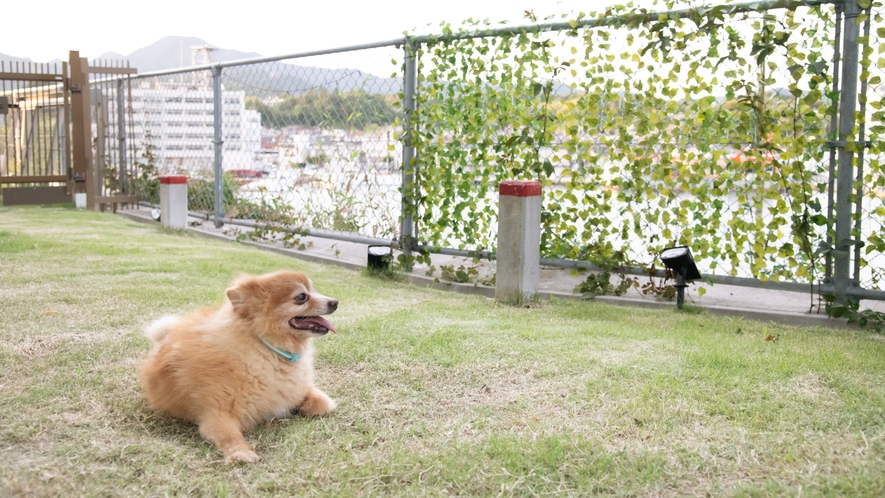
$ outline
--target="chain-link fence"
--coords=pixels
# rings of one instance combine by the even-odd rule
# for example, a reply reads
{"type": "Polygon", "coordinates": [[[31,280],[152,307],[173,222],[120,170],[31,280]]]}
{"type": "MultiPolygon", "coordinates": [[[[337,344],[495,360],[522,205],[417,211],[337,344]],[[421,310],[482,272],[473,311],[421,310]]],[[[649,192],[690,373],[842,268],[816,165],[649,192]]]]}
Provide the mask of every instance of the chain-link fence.
{"type": "Polygon", "coordinates": [[[390,59],[402,51],[390,46],[328,52],[320,56],[298,56],[222,64],[200,70],[156,73],[137,77],[133,84],[133,116],[138,160],[151,175],[174,173],[188,175],[190,210],[214,214],[216,209],[215,173],[216,151],[221,155],[221,217],[245,219],[391,239],[397,237],[401,202],[399,191],[402,152],[396,124],[400,113],[397,95],[401,85],[397,76],[380,77],[391,73],[390,59]],[[221,123],[220,146],[216,147],[216,117],[221,123]],[[331,69],[351,65],[357,60],[361,69],[331,69]],[[221,88],[217,97],[213,89],[216,82],[221,88]],[[216,96],[220,101],[220,113],[215,110],[216,96]]]}
{"type": "Polygon", "coordinates": [[[881,143],[881,135],[884,130],[882,101],[885,96],[885,85],[881,82],[885,74],[885,65],[881,59],[881,48],[885,39],[885,24],[882,19],[885,11],[880,3],[872,6],[869,17],[864,21],[861,35],[869,41],[861,53],[861,91],[860,114],[862,118],[859,129],[859,140],[865,143],[858,150],[857,184],[856,188],[857,208],[855,212],[855,227],[851,234],[853,238],[864,243],[855,245],[853,257],[853,278],[864,288],[882,290],[885,282],[885,209],[885,176],[883,172],[883,149],[881,143]]]}
{"type": "MultiPolygon", "coordinates": [[[[214,215],[217,223],[234,218],[401,241],[406,251],[420,247],[457,254],[494,253],[496,241],[497,184],[506,178],[539,179],[544,186],[542,253],[546,263],[595,267],[653,264],[663,246],[689,244],[702,271],[721,280],[753,285],[765,282],[855,282],[877,290],[881,277],[883,189],[877,133],[856,157],[840,116],[855,114],[838,95],[854,92],[839,79],[852,58],[842,53],[845,34],[858,17],[842,18],[842,3],[809,1],[736,4],[658,13],[620,9],[598,17],[504,29],[478,24],[458,31],[330,51],[227,63],[133,77],[131,146],[143,197],[155,200],[152,178],[161,173],[187,173],[192,210],[214,215]],[[856,184],[838,176],[846,159],[858,163],[856,184]],[[853,207],[839,185],[855,188],[861,201],[853,207]],[[853,272],[845,269],[845,248],[856,249],[853,272]]],[[[880,94],[880,67],[874,63],[863,66],[861,93],[880,94]]],[[[881,28],[880,12],[874,9],[872,30],[860,54],[868,59],[881,28]]],[[[876,122],[880,96],[860,112],[876,122]]]]}
{"type": "MultiPolygon", "coordinates": [[[[600,265],[651,264],[666,245],[691,245],[704,272],[763,279],[806,279],[823,272],[823,259],[797,247],[795,220],[808,205],[826,207],[828,110],[834,106],[827,88],[833,55],[833,14],[806,7],[768,9],[765,5],[744,9],[723,8],[717,16],[696,17],[695,10],[641,17],[629,14],[530,29],[460,34],[422,40],[416,118],[419,141],[420,198],[448,200],[419,205],[419,235],[433,244],[495,250],[497,182],[511,178],[538,179],[545,186],[542,239],[542,256],[595,262],[600,265]],[[455,98],[465,104],[454,114],[448,109],[455,98]],[[466,206],[479,216],[460,216],[466,206]]],[[[816,243],[826,238],[827,224],[807,226],[805,242],[816,243]]]]}
{"type": "Polygon", "coordinates": [[[689,244],[701,269],[716,281],[750,285],[772,282],[850,283],[878,290],[882,258],[880,197],[872,193],[881,182],[877,137],[864,145],[853,143],[856,104],[868,120],[881,122],[881,99],[872,87],[882,81],[866,71],[877,71],[873,36],[883,33],[879,12],[872,12],[873,35],[858,36],[858,25],[868,15],[853,3],[843,17],[843,3],[815,2],[753,2],[656,13],[616,9],[605,16],[517,28],[491,29],[488,25],[414,40],[420,57],[415,114],[419,182],[415,209],[417,237],[432,245],[494,251],[498,181],[511,178],[537,179],[545,186],[542,220],[542,253],[550,264],[610,268],[628,265],[650,268],[664,246],[689,244]],[[848,268],[848,252],[855,252],[853,270],[848,268]],[[858,159],[867,169],[851,170],[858,159]],[[858,50],[868,60],[857,65],[858,50]],[[464,104],[451,113],[455,99],[464,104]],[[875,110],[862,108],[868,99],[875,110]]]}
{"type": "MultiPolygon", "coordinates": [[[[214,208],[215,130],[215,102],[212,73],[206,69],[147,77],[138,77],[132,80],[131,101],[132,144],[136,163],[141,168],[137,184],[144,198],[153,203],[159,203],[158,176],[162,174],[184,174],[188,175],[189,206],[192,211],[212,212],[214,208]]],[[[237,144],[232,137],[241,137],[251,122],[254,128],[256,150],[258,146],[259,123],[244,118],[245,96],[242,92],[224,90],[220,98],[225,105],[222,124],[222,136],[229,139],[222,147],[222,152],[235,159],[240,151],[233,149],[237,144]]],[[[227,198],[227,205],[233,205],[233,195],[227,198]]]]}
{"type": "Polygon", "coordinates": [[[264,128],[261,133],[262,149],[253,163],[236,163],[247,175],[260,174],[261,178],[244,186],[249,199],[260,205],[279,201],[292,208],[288,216],[297,225],[363,234],[374,237],[392,238],[397,236],[401,201],[399,193],[402,154],[396,124],[399,113],[397,94],[401,85],[398,78],[380,77],[375,74],[390,74],[391,48],[382,48],[386,66],[363,69],[328,69],[319,65],[346,67],[335,63],[336,57],[346,64],[353,54],[335,54],[297,59],[298,66],[275,61],[227,69],[224,73],[224,82],[228,87],[241,89],[248,97],[248,107],[258,115],[264,128]]]}

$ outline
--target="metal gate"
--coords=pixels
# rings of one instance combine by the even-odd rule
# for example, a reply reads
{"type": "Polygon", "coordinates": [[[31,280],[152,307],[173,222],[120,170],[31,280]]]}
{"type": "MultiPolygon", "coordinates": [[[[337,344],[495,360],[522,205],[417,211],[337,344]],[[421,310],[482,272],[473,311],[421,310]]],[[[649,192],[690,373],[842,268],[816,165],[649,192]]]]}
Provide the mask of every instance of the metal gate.
{"type": "Polygon", "coordinates": [[[55,64],[20,63],[0,63],[0,193],[3,205],[69,203],[74,199],[81,208],[102,209],[107,205],[138,202],[137,196],[133,195],[130,181],[135,177],[133,153],[127,146],[127,137],[131,124],[129,75],[138,73],[125,62],[97,61],[92,65],[76,51],[71,51],[69,61],[55,64]]]}
{"type": "Polygon", "coordinates": [[[0,193],[3,205],[65,203],[71,201],[70,162],[70,147],[66,135],[69,128],[69,105],[67,87],[67,64],[0,63],[0,193]]]}

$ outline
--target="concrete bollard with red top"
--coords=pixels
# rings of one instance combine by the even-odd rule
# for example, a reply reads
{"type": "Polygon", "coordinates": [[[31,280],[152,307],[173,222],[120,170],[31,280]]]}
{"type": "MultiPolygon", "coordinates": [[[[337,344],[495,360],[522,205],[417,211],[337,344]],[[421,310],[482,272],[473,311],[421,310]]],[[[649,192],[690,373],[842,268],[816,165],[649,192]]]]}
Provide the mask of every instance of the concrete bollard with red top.
{"type": "Polygon", "coordinates": [[[536,298],[538,291],[540,244],[541,184],[536,181],[509,180],[499,183],[499,200],[496,290],[495,296],[498,301],[517,304],[536,298]]]}
{"type": "Polygon", "coordinates": [[[160,176],[160,200],[161,224],[166,227],[178,229],[182,229],[187,228],[188,205],[187,192],[187,177],[180,175],[160,176]]]}

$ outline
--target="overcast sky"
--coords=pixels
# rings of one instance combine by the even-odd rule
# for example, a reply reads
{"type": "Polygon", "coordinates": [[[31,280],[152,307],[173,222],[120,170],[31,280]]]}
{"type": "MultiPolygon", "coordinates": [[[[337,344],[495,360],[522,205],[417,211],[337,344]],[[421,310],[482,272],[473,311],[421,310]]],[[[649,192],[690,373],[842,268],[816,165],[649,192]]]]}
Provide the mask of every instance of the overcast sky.
{"type": "MultiPolygon", "coordinates": [[[[239,2],[176,0],[155,0],[144,2],[113,0],[92,0],[80,3],[67,0],[45,0],[37,2],[18,2],[14,15],[4,18],[0,47],[0,53],[44,62],[56,59],[68,60],[68,50],[79,50],[81,55],[91,59],[109,51],[127,55],[166,36],[191,36],[200,38],[217,47],[274,56],[388,40],[401,37],[403,32],[418,28],[422,33],[437,32],[440,21],[447,21],[455,25],[465,18],[488,19],[494,22],[509,20],[511,25],[527,24],[522,13],[530,9],[540,17],[570,13],[598,11],[607,6],[628,1],[610,0],[313,0],[246,0],[239,2]]],[[[653,0],[636,0],[635,4],[651,6],[653,0]]],[[[654,10],[664,10],[659,4],[654,10]]]]}

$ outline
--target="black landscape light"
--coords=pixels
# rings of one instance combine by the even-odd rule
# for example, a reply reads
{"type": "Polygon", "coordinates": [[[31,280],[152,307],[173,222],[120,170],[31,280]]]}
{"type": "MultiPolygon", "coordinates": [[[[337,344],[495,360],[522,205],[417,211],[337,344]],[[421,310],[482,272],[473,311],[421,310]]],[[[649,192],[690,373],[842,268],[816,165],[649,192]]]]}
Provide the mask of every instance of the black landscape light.
{"type": "Polygon", "coordinates": [[[370,245],[368,248],[368,257],[367,264],[368,268],[380,271],[382,271],[387,269],[392,258],[392,251],[390,246],[384,245],[370,245]]]}
{"type": "Polygon", "coordinates": [[[664,249],[660,254],[660,258],[666,267],[673,271],[676,277],[677,300],[677,308],[682,310],[684,302],[684,288],[687,287],[686,281],[699,280],[701,277],[690,252],[689,247],[685,246],[677,246],[664,249]]]}

